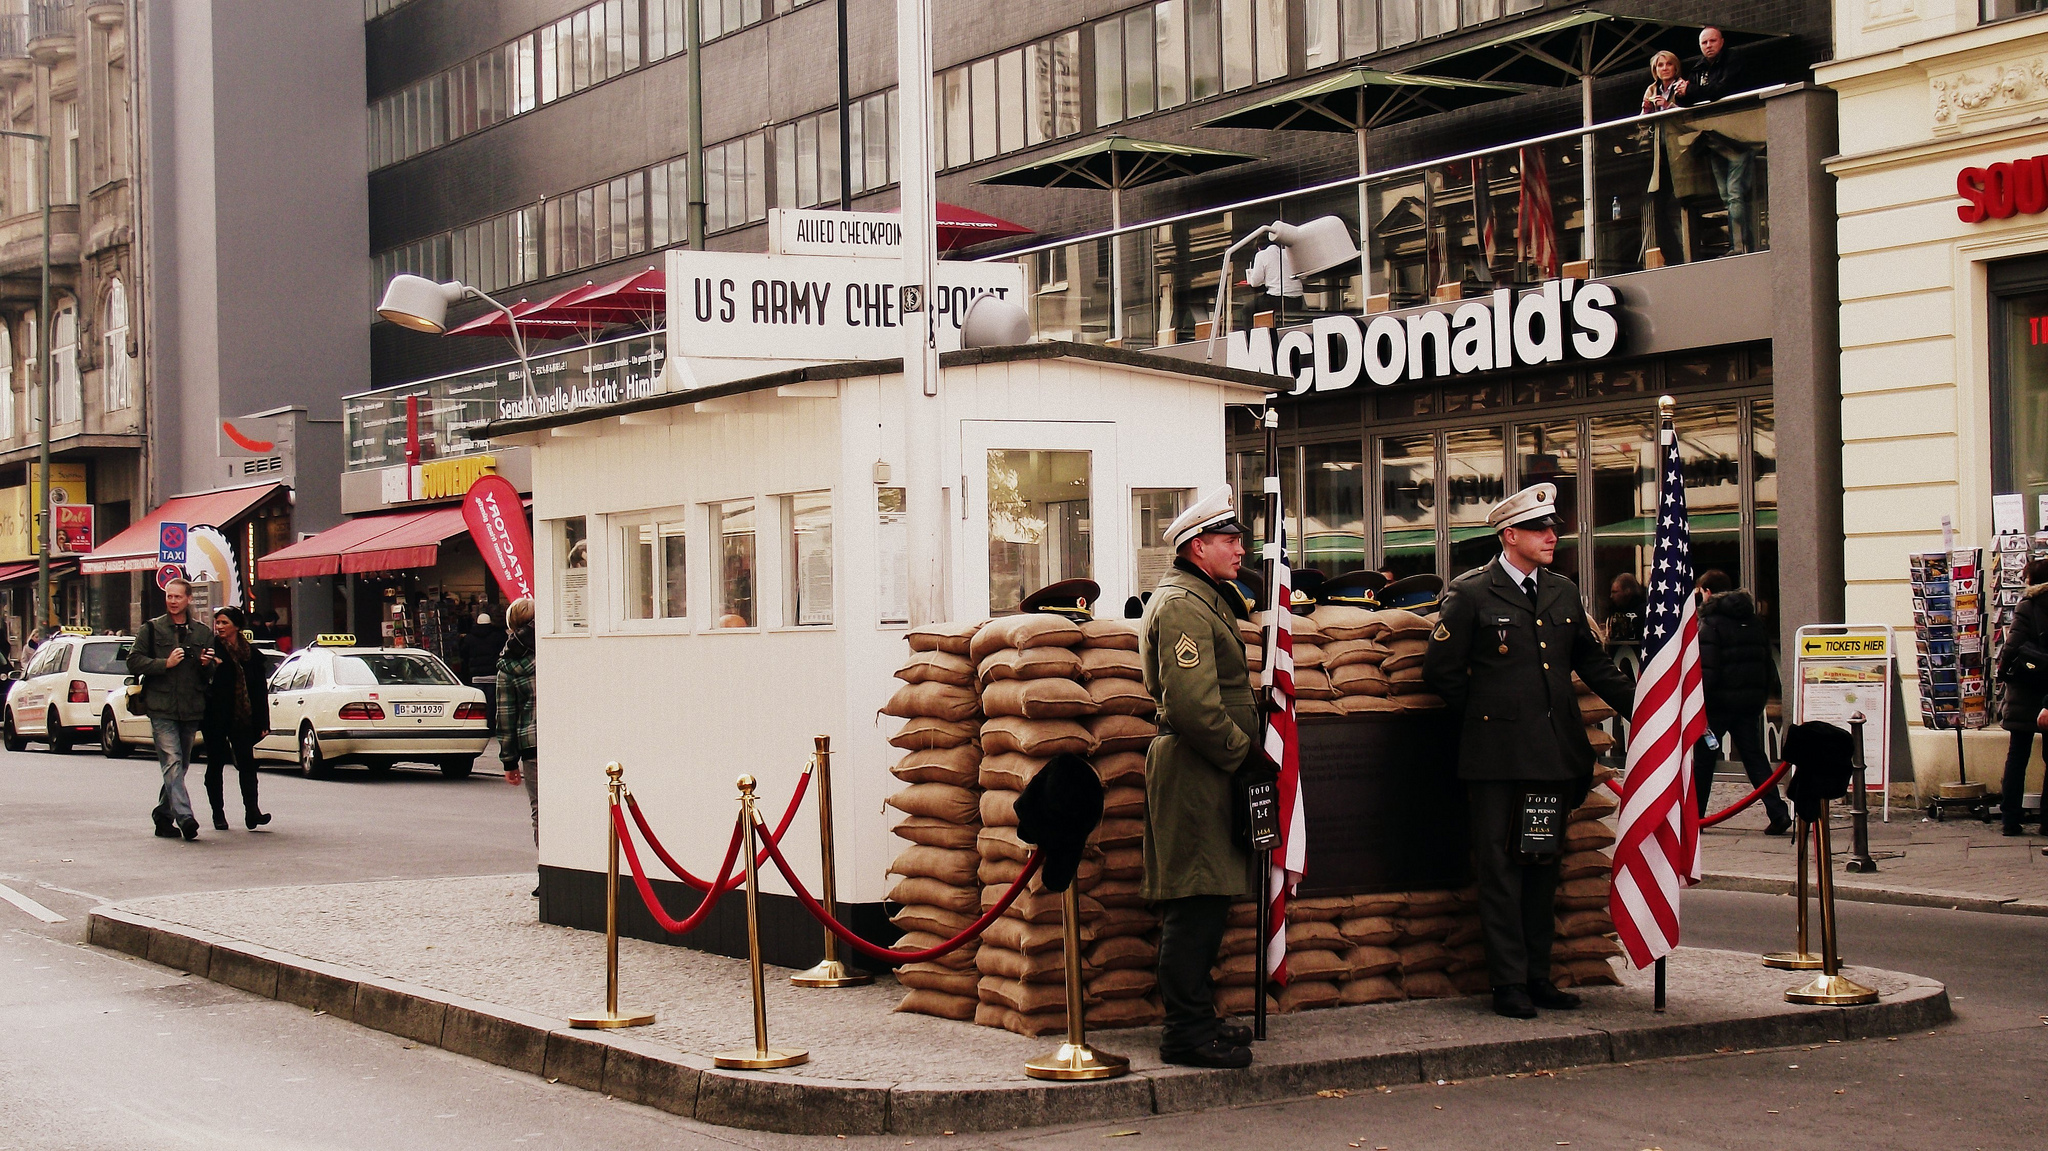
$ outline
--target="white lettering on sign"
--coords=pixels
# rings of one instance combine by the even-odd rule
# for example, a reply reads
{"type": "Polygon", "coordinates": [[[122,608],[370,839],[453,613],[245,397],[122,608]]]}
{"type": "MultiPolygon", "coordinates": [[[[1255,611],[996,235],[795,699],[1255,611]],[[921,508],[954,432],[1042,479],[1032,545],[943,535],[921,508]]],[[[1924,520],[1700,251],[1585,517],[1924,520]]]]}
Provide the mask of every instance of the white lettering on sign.
{"type": "Polygon", "coordinates": [[[1497,289],[1487,298],[1467,301],[1450,311],[1432,310],[1399,317],[1381,313],[1368,322],[1350,315],[1325,316],[1275,337],[1271,328],[1232,331],[1227,337],[1227,366],[1292,378],[1298,393],[1344,390],[1364,378],[1377,386],[1562,362],[1567,359],[1596,360],[1613,354],[1619,344],[1618,296],[1610,285],[1596,281],[1553,280],[1518,297],[1510,289],[1497,289]]]}
{"type": "Polygon", "coordinates": [[[770,209],[771,255],[813,255],[900,258],[903,233],[900,215],[893,213],[842,212],[834,210],[792,209],[770,209]]]}
{"type": "MultiPolygon", "coordinates": [[[[906,312],[899,260],[727,253],[672,250],[668,255],[668,339],[675,354],[690,359],[765,359],[789,361],[834,361],[890,358],[902,355],[906,312]]],[[[1017,264],[941,261],[926,320],[909,320],[929,323],[939,351],[959,350],[961,325],[971,302],[984,293],[1021,301],[1024,294],[1023,269],[1017,264]]]]}

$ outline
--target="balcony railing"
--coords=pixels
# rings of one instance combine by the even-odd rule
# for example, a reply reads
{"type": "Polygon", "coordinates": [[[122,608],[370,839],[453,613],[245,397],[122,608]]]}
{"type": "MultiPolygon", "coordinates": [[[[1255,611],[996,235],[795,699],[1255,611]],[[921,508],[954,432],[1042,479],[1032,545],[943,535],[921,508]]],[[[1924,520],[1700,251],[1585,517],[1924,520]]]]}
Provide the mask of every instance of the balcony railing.
{"type": "MultiPolygon", "coordinates": [[[[1373,173],[1364,180],[1369,287],[1357,262],[1303,278],[1303,294],[1285,299],[1284,314],[1361,313],[1372,296],[1376,306],[1403,307],[1424,303],[1457,284],[1465,295],[1554,278],[1568,262],[1590,259],[1592,274],[1606,276],[1769,248],[1764,90],[1708,105],[1616,120],[1373,173]],[[1592,228],[1588,229],[1585,165],[1588,140],[1593,155],[1592,228]]],[[[1105,343],[1113,332],[1111,279],[1120,277],[1125,347],[1189,341],[1211,317],[1222,253],[1233,240],[1274,219],[1297,223],[1328,215],[1340,216],[1358,235],[1360,180],[1355,178],[986,257],[1024,263],[1036,331],[1041,337],[1105,343]]],[[[1277,309],[1279,298],[1255,289],[1236,288],[1232,328],[1245,327],[1252,313],[1277,309]]],[[[1240,279],[1249,255],[1234,264],[1240,279]]]]}
{"type": "Polygon", "coordinates": [[[74,37],[77,29],[76,14],[76,0],[36,0],[29,6],[30,40],[36,40],[51,37],[74,37]]]}
{"type": "Polygon", "coordinates": [[[0,61],[11,60],[27,61],[29,57],[28,43],[30,39],[31,16],[27,13],[0,13],[0,61]]]}

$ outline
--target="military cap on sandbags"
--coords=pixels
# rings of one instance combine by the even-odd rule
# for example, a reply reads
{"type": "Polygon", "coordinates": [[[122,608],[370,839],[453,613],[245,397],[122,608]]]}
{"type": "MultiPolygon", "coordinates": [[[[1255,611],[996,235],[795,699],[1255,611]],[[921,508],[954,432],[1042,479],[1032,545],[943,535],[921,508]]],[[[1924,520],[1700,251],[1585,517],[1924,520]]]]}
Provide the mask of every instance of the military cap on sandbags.
{"type": "Polygon", "coordinates": [[[1326,576],[1321,571],[1311,568],[1294,570],[1291,574],[1291,610],[1296,614],[1307,614],[1312,612],[1318,601],[1317,592],[1325,584],[1326,576]]]}
{"type": "Polygon", "coordinates": [[[1070,752],[1055,756],[1029,780],[1014,804],[1019,838],[1040,848],[1041,876],[1046,891],[1063,892],[1074,880],[1088,839],[1102,819],[1104,808],[1104,789],[1099,777],[1086,759],[1070,752]]]}
{"type": "Polygon", "coordinates": [[[1244,528],[1237,518],[1232,497],[1232,488],[1227,484],[1201,498],[1172,521],[1165,534],[1168,544],[1176,549],[1199,535],[1210,533],[1240,535],[1244,534],[1244,528]]]}
{"type": "Polygon", "coordinates": [[[1233,610],[1242,608],[1241,617],[1248,618],[1266,608],[1267,586],[1262,572],[1250,566],[1240,566],[1234,578],[1222,582],[1227,598],[1233,600],[1233,610]]]}
{"type": "Polygon", "coordinates": [[[1099,585],[1093,580],[1084,578],[1071,578],[1049,584],[1027,595],[1020,603],[1019,610],[1025,613],[1057,614],[1076,622],[1088,622],[1094,618],[1093,605],[1101,593],[1099,585]]]}
{"type": "Polygon", "coordinates": [[[1562,522],[1557,513],[1557,491],[1555,483],[1541,482],[1524,488],[1496,504],[1489,513],[1488,526],[1497,532],[1508,527],[1524,528],[1534,530],[1547,526],[1559,526],[1562,522]]]}
{"type": "Polygon", "coordinates": [[[1385,576],[1377,571],[1361,569],[1331,577],[1322,582],[1315,593],[1318,603],[1376,609],[1382,605],[1381,592],[1388,582],[1385,576]]]}
{"type": "Polygon", "coordinates": [[[1420,573],[1396,580],[1386,585],[1379,594],[1381,607],[1399,608],[1420,613],[1433,608],[1440,600],[1443,588],[1443,579],[1435,574],[1420,573]]]}

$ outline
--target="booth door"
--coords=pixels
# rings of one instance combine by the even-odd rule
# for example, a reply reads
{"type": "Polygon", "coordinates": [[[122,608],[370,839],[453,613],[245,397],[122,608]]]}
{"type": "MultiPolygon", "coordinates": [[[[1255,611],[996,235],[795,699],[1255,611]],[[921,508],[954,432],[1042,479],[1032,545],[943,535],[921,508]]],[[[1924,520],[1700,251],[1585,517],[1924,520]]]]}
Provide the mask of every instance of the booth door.
{"type": "Polygon", "coordinates": [[[1128,594],[1129,576],[1118,561],[1128,550],[1128,513],[1120,500],[1114,425],[1106,422],[964,421],[962,459],[967,505],[963,522],[961,599],[965,615],[1014,613],[1023,596],[1060,579],[1090,578],[1102,586],[1102,604],[1120,604],[1128,594]]]}

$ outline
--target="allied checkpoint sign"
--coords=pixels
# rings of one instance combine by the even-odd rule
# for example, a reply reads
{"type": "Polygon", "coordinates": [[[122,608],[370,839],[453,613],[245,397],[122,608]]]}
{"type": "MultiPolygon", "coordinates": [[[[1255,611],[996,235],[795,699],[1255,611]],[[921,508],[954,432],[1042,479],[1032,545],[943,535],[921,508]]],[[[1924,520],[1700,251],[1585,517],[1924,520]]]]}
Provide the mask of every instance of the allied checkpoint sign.
{"type": "Polygon", "coordinates": [[[1859,712],[1864,716],[1863,743],[1866,792],[1881,792],[1885,797],[1885,816],[1888,820],[1890,725],[1895,678],[1893,631],[1888,625],[1807,625],[1798,629],[1795,659],[1797,690],[1793,722],[1824,721],[1850,731],[1850,718],[1859,712]]]}

